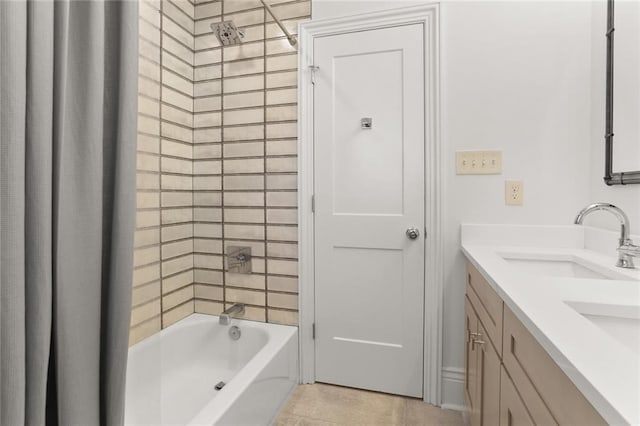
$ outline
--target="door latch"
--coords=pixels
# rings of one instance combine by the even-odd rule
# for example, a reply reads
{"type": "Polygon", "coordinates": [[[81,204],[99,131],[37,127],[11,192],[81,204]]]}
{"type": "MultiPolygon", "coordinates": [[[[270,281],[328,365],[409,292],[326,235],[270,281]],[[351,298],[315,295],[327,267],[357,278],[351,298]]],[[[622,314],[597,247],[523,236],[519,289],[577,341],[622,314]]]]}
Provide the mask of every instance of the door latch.
{"type": "Polygon", "coordinates": [[[315,74],[318,69],[319,71],[319,66],[311,65],[309,65],[310,74],[311,84],[315,84],[315,74]]]}

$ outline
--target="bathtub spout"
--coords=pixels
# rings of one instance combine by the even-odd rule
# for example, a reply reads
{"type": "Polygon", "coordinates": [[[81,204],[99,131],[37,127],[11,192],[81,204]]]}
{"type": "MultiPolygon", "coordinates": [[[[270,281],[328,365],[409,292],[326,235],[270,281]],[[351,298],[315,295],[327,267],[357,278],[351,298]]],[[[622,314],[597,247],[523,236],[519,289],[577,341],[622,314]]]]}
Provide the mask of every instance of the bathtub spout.
{"type": "Polygon", "coordinates": [[[219,325],[229,325],[230,321],[233,316],[243,315],[245,311],[245,305],[241,303],[236,303],[230,307],[220,314],[219,319],[219,325]]]}

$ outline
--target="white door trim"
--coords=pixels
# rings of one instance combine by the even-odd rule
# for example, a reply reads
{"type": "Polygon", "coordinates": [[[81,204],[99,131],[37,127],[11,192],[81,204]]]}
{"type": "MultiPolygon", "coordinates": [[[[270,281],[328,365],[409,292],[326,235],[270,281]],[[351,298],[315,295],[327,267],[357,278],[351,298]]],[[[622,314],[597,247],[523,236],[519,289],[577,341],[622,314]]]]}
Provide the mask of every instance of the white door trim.
{"type": "Polygon", "coordinates": [[[315,38],[352,32],[419,23],[424,26],[425,68],[425,208],[426,221],[424,225],[427,232],[425,241],[424,364],[424,401],[436,405],[441,404],[441,372],[443,284],[443,259],[444,243],[442,234],[443,208],[443,152],[440,141],[439,70],[439,4],[430,4],[347,17],[307,22],[299,25],[298,122],[298,172],[299,310],[300,375],[302,383],[313,383],[315,379],[315,348],[312,331],[315,316],[314,277],[315,260],[314,255],[314,217],[312,209],[312,199],[314,188],[314,166],[313,131],[314,127],[312,70],[314,53],[313,48],[315,38]]]}

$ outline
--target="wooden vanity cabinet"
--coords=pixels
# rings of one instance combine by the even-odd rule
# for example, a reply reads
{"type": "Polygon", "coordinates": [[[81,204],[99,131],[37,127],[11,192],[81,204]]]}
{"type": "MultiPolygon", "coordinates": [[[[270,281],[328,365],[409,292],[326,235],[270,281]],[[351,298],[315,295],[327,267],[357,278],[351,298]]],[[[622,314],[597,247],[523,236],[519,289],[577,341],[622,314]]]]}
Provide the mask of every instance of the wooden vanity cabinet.
{"type": "Polygon", "coordinates": [[[559,425],[598,426],[607,424],[594,408],[507,306],[474,266],[467,263],[467,284],[465,300],[465,396],[470,426],[559,425]]]}

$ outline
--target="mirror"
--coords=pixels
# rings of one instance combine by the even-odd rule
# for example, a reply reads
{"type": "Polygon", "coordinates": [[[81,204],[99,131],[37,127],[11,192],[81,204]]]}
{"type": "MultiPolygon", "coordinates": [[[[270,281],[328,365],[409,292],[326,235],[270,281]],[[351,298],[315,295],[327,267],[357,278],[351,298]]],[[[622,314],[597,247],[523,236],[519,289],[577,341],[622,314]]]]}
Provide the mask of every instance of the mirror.
{"type": "Polygon", "coordinates": [[[604,181],[608,185],[640,184],[640,61],[637,53],[640,49],[640,2],[625,1],[615,5],[613,0],[607,0],[606,45],[606,87],[605,130],[605,172],[604,181]],[[614,53],[614,34],[617,44],[617,57],[614,53]],[[617,166],[622,170],[632,170],[634,171],[616,172],[617,166]],[[614,123],[616,123],[616,132],[614,132],[614,123]],[[618,5],[619,10],[615,10],[618,5]]]}

